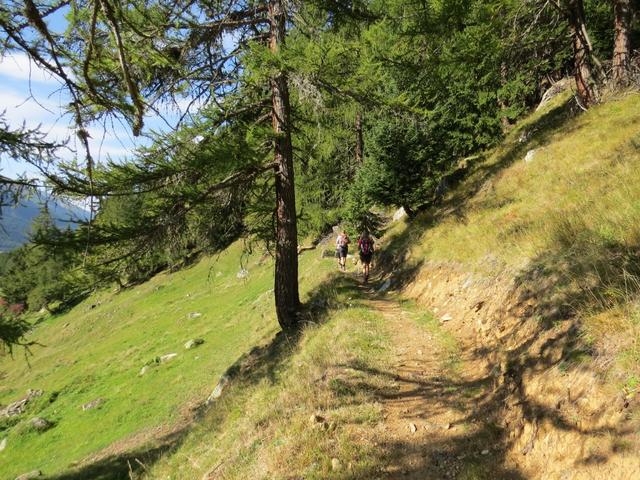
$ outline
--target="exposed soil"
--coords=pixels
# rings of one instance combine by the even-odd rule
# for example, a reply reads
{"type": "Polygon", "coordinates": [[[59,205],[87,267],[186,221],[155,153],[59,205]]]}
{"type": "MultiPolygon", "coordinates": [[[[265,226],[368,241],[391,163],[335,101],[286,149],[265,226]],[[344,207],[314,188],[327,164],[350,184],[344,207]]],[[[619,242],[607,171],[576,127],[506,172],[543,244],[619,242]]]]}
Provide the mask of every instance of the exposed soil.
{"type": "Polygon", "coordinates": [[[457,478],[475,469],[495,478],[519,478],[512,472],[505,472],[502,465],[497,465],[493,457],[501,454],[501,444],[494,428],[484,422],[482,415],[477,415],[474,406],[486,393],[487,386],[484,380],[484,365],[463,353],[464,371],[459,371],[451,362],[450,353],[438,337],[417,325],[409,312],[405,311],[395,302],[377,298],[370,301],[371,305],[383,314],[393,335],[393,340],[397,348],[397,361],[395,365],[397,391],[383,396],[381,400],[385,411],[385,420],[378,435],[378,440],[388,457],[385,461],[388,465],[384,478],[432,479],[445,478],[457,478]]]}
{"type": "Polygon", "coordinates": [[[443,329],[457,339],[457,353],[447,350],[440,338],[418,326],[397,302],[372,295],[369,303],[387,318],[397,350],[396,391],[380,393],[385,412],[385,423],[379,428],[378,441],[387,453],[385,478],[435,479],[446,478],[476,479],[491,478],[518,479],[640,479],[639,428],[634,398],[611,387],[590,363],[571,363],[581,346],[577,334],[577,319],[556,312],[530,289],[534,282],[519,282],[513,272],[505,271],[491,277],[468,274],[458,265],[429,263],[424,265],[407,280],[399,276],[392,281],[404,296],[415,299],[438,317],[443,329]]]}

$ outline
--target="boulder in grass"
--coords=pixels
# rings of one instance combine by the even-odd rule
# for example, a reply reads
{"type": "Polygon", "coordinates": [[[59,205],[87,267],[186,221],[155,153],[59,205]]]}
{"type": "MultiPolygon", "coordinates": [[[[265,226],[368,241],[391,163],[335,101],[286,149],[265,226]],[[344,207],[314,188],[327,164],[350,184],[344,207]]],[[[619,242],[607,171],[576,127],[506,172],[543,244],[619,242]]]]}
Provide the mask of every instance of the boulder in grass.
{"type": "Polygon", "coordinates": [[[51,428],[54,424],[51,422],[43,418],[39,417],[34,417],[29,421],[29,425],[35,430],[39,432],[43,432],[51,428]]]}
{"type": "Polygon", "coordinates": [[[39,397],[43,395],[43,390],[35,389],[27,389],[27,396],[22,399],[12,403],[0,411],[0,417],[10,417],[22,414],[25,409],[27,404],[33,399],[39,397]]]}
{"type": "Polygon", "coordinates": [[[102,398],[97,398],[97,399],[82,405],[82,410],[85,411],[89,410],[94,409],[100,406],[105,402],[102,398]]]}
{"type": "Polygon", "coordinates": [[[159,363],[164,363],[169,361],[176,357],[177,357],[178,354],[176,353],[168,353],[170,354],[166,354],[159,357],[159,363]]]}
{"type": "Polygon", "coordinates": [[[229,382],[230,378],[227,374],[223,374],[218,383],[208,398],[206,402],[207,405],[211,404],[215,400],[221,396],[224,389],[229,382]]]}
{"type": "Polygon", "coordinates": [[[200,338],[196,338],[188,341],[184,344],[185,349],[192,349],[204,343],[204,340],[200,338]]]}
{"type": "Polygon", "coordinates": [[[405,211],[404,207],[400,207],[393,215],[393,221],[398,221],[408,216],[406,210],[405,211]]]}
{"type": "Polygon", "coordinates": [[[249,274],[249,270],[243,268],[237,273],[236,277],[239,279],[244,279],[248,278],[249,274]]]}
{"type": "Polygon", "coordinates": [[[29,472],[22,474],[15,478],[15,480],[31,480],[39,478],[42,476],[42,472],[39,470],[34,470],[29,472]]]}

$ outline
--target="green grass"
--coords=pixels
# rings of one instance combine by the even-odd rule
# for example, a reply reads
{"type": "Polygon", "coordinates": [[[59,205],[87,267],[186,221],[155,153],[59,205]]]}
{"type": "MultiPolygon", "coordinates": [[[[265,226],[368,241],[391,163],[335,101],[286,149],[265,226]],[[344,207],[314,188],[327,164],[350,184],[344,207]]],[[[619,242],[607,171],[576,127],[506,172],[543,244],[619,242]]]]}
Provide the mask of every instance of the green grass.
{"type": "Polygon", "coordinates": [[[564,95],[518,124],[499,147],[485,154],[471,169],[469,177],[446,197],[443,205],[426,212],[409,224],[395,225],[389,236],[389,251],[396,258],[403,258],[405,267],[418,266],[426,259],[437,262],[452,262],[466,270],[490,276],[506,270],[512,273],[517,284],[527,287],[540,304],[536,313],[544,325],[573,316],[579,319],[581,339],[589,345],[589,353],[600,360],[599,364],[611,366],[621,371],[613,376],[640,377],[640,357],[635,346],[640,342],[640,329],[637,321],[640,302],[640,136],[640,94],[634,92],[608,101],[578,115],[572,112],[570,96],[564,95]],[[532,161],[525,162],[527,151],[536,151],[532,161]]]}
{"type": "Polygon", "coordinates": [[[373,428],[382,418],[382,408],[374,393],[387,386],[390,358],[389,334],[382,316],[357,302],[357,292],[348,281],[336,279],[327,283],[324,293],[332,306],[323,323],[307,327],[297,341],[284,345],[274,345],[271,352],[243,376],[239,377],[228,392],[212,409],[176,452],[166,456],[153,466],[145,478],[182,479],[204,478],[215,471],[215,478],[236,479],[278,479],[303,477],[307,479],[370,479],[381,465],[373,428]],[[318,414],[326,420],[324,425],[309,421],[312,414],[318,414]],[[335,457],[341,462],[341,471],[332,470],[331,461],[335,457]]]}
{"type": "MultiPolygon", "coordinates": [[[[1,453],[0,478],[11,478],[30,470],[39,469],[48,475],[63,471],[84,458],[135,434],[151,442],[158,433],[154,428],[163,427],[165,433],[184,421],[190,408],[207,397],[223,372],[243,354],[253,347],[270,339],[278,329],[273,307],[271,260],[251,257],[246,268],[251,272],[246,280],[238,279],[236,275],[240,268],[241,246],[237,243],[217,258],[206,258],[191,268],[175,273],[163,273],[144,284],[119,293],[105,291],[90,298],[67,313],[49,318],[37,325],[31,339],[40,343],[28,357],[17,351],[14,358],[0,358],[0,403],[5,405],[25,396],[27,389],[42,389],[46,395],[29,405],[29,410],[18,419],[9,419],[0,424],[0,439],[8,437],[8,447],[1,453]],[[55,423],[55,427],[40,434],[21,427],[35,414],[55,423]],[[157,357],[168,353],[178,353],[177,357],[148,371],[144,376],[138,376],[142,367],[157,357]],[[81,405],[100,397],[105,401],[99,408],[83,411],[81,405]],[[184,343],[192,338],[202,338],[206,342],[193,350],[185,350],[184,343]],[[193,312],[201,313],[198,318],[189,318],[193,312]]],[[[333,269],[333,262],[319,260],[316,251],[302,256],[300,270],[303,296],[318,284],[329,270],[333,269]]]]}
{"type": "Polygon", "coordinates": [[[545,109],[532,115],[511,132],[500,147],[486,154],[483,160],[475,165],[469,178],[462,186],[450,194],[443,209],[429,213],[419,220],[422,226],[413,233],[420,238],[413,242],[416,255],[428,253],[430,258],[452,260],[474,265],[488,255],[497,257],[506,264],[518,267],[533,257],[546,253],[560,242],[572,242],[587,230],[597,235],[602,242],[637,243],[640,229],[635,227],[640,219],[640,172],[637,167],[640,155],[640,95],[633,94],[621,99],[597,106],[583,115],[571,116],[567,113],[567,97],[561,97],[545,109]],[[537,150],[534,159],[528,163],[523,160],[529,150],[537,150]],[[529,132],[530,138],[525,142],[520,141],[524,132],[529,132]]]}

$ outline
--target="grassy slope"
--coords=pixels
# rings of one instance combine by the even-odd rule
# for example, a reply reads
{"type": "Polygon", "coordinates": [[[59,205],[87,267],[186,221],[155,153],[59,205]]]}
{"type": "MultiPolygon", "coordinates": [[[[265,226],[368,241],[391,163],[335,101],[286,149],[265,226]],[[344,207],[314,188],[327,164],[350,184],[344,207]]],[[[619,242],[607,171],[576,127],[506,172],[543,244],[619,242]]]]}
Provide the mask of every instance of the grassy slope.
{"type": "Polygon", "coordinates": [[[567,95],[557,98],[550,105],[521,122],[508,136],[500,147],[490,152],[472,168],[467,180],[447,196],[444,207],[421,216],[410,226],[396,225],[393,248],[410,252],[408,257],[417,263],[423,258],[462,264],[464,268],[491,274],[499,264],[534,289],[546,312],[570,312],[580,317],[582,338],[602,363],[615,366],[606,373],[621,387],[632,391],[640,386],[640,216],[640,93],[629,93],[576,116],[568,108],[572,101],[567,95]],[[532,161],[524,160],[530,150],[535,150],[532,161]]]}
{"type": "MultiPolygon", "coordinates": [[[[612,334],[630,341],[620,341],[614,354],[626,388],[632,388],[640,365],[636,304],[640,281],[640,226],[640,171],[638,167],[640,140],[640,95],[633,94],[604,104],[578,116],[567,113],[566,95],[518,125],[502,145],[472,167],[469,178],[449,195],[443,208],[427,213],[409,225],[395,224],[385,241],[391,249],[410,251],[409,259],[418,263],[424,258],[457,263],[488,273],[499,264],[515,273],[540,269],[553,281],[544,295],[561,304],[573,299],[572,307],[583,319],[583,338],[592,343],[596,353],[612,334]],[[530,149],[538,149],[531,163],[522,161],[530,149]]],[[[150,470],[148,478],[170,479],[211,478],[239,479],[248,478],[375,478],[383,465],[373,432],[381,413],[372,390],[386,381],[375,374],[389,368],[390,335],[377,313],[363,307],[330,309],[326,324],[305,331],[301,342],[276,358],[267,371],[258,369],[235,387],[176,452],[164,458],[150,470]],[[340,369],[357,363],[361,384],[371,388],[344,391],[340,369]],[[308,415],[316,410],[338,426],[328,433],[311,427],[308,415]],[[331,457],[353,459],[349,469],[331,470],[331,457]],[[318,381],[326,377],[337,381],[318,381]]],[[[334,291],[337,306],[351,303],[352,290],[334,291]]],[[[451,369],[457,369],[457,355],[451,352],[451,369]]],[[[437,324],[427,321],[424,326],[438,332],[437,324]]]]}
{"type": "MultiPolygon", "coordinates": [[[[554,281],[542,297],[571,306],[583,317],[584,338],[603,354],[604,337],[618,337],[614,355],[627,388],[634,388],[639,364],[637,306],[640,281],[640,176],[638,148],[640,144],[640,96],[633,94],[597,107],[578,117],[567,115],[561,99],[521,123],[498,149],[487,154],[485,160],[474,165],[467,181],[448,196],[445,207],[425,215],[408,227],[397,226],[394,248],[410,249],[413,260],[424,258],[462,263],[470,269],[489,270],[496,260],[514,271],[541,270],[554,281]],[[530,149],[538,149],[531,163],[522,161],[530,149]]],[[[334,280],[315,294],[330,300],[323,324],[307,329],[297,343],[275,342],[232,385],[194,430],[149,471],[149,478],[198,479],[208,472],[221,478],[283,478],[301,474],[308,478],[372,478],[380,465],[371,427],[380,420],[381,411],[372,392],[386,380],[375,373],[388,369],[390,335],[378,314],[359,304],[352,287],[334,280]],[[308,415],[317,411],[329,420],[328,429],[311,427],[308,415]],[[331,457],[352,459],[351,467],[332,471],[331,457]]],[[[154,372],[170,400],[153,398],[132,416],[175,417],[175,408],[189,398],[174,399],[185,392],[206,394],[222,368],[220,359],[211,360],[216,329],[238,315],[254,319],[235,326],[246,342],[224,357],[225,366],[258,339],[276,330],[270,312],[263,323],[255,323],[263,304],[251,311],[250,303],[270,286],[270,275],[243,290],[243,298],[227,297],[224,303],[231,310],[208,329],[183,334],[186,312],[197,310],[205,314],[198,324],[219,310],[204,297],[206,266],[202,268],[199,294],[183,303],[189,287],[157,309],[166,319],[163,327],[175,332],[167,337],[139,336],[144,349],[123,354],[138,344],[121,343],[118,368],[105,358],[82,360],[99,366],[108,362],[117,373],[128,363],[127,384],[134,388],[151,379],[135,377],[145,359],[170,351],[180,351],[181,357],[154,372]],[[184,353],[180,344],[193,336],[203,336],[208,342],[199,350],[184,353]],[[244,300],[248,310],[238,306],[244,300]],[[173,388],[170,381],[182,383],[173,388]]],[[[64,392],[51,408],[73,394],[73,423],[83,417],[78,405],[99,395],[114,394],[113,380],[96,367],[91,386],[91,394],[80,389],[64,392]]],[[[317,264],[306,259],[306,289],[318,286],[325,276],[317,275],[317,264]]],[[[59,379],[49,389],[75,384],[68,369],[46,374],[59,379]]],[[[119,414],[108,417],[110,422],[128,418],[124,390],[119,414]]],[[[97,309],[71,312],[79,317],[104,314],[105,302],[97,309]]],[[[133,301],[144,295],[135,290],[112,298],[133,301]]],[[[153,283],[141,287],[149,295],[167,295],[153,283]]],[[[27,387],[48,388],[21,380],[20,390],[27,387]]],[[[64,425],[62,419],[59,426],[38,438],[44,439],[64,425]]],[[[184,272],[172,277],[189,279],[194,273],[184,272]]],[[[109,401],[95,418],[109,412],[109,401]]],[[[15,398],[17,394],[4,392],[1,399],[15,398]]],[[[234,277],[224,276],[225,282],[235,282],[234,277]]],[[[271,312],[266,295],[264,310],[271,312]]],[[[142,421],[130,432],[146,425],[142,421]]],[[[228,273],[237,271],[237,261],[228,273]]],[[[181,284],[173,280],[171,289],[181,284]]]]}
{"type": "MultiPolygon", "coordinates": [[[[33,355],[26,358],[19,352],[13,358],[0,359],[0,403],[5,405],[24,396],[27,389],[41,389],[46,392],[20,419],[22,423],[0,433],[0,439],[8,435],[8,446],[0,455],[0,478],[10,478],[36,468],[47,474],[63,471],[72,463],[134,433],[163,424],[167,432],[188,410],[187,406],[206,398],[222,373],[240,356],[260,342],[272,336],[278,329],[273,310],[272,265],[268,259],[261,266],[255,256],[248,261],[249,278],[245,281],[235,277],[240,267],[241,246],[236,244],[218,258],[206,259],[189,269],[171,274],[161,274],[145,284],[118,294],[104,292],[91,298],[68,313],[47,319],[37,327],[32,338],[42,344],[33,348],[33,355]],[[43,433],[35,433],[25,427],[26,421],[36,415],[57,423],[55,427],[43,433]],[[143,365],[158,356],[174,352],[179,354],[176,358],[149,371],[142,377],[138,376],[143,365]],[[204,339],[205,343],[194,350],[184,350],[185,341],[197,337],[204,339]],[[101,397],[105,404],[94,410],[82,411],[81,405],[101,397]],[[56,400],[49,404],[50,394],[58,392],[56,400]],[[188,318],[191,312],[202,313],[199,318],[188,318]]],[[[334,263],[320,261],[312,251],[301,258],[301,274],[303,294],[319,282],[334,263]]]]}
{"type": "MultiPolygon", "coordinates": [[[[357,288],[351,278],[336,274],[321,288],[318,296],[328,302],[328,308],[321,316],[324,322],[307,327],[297,342],[274,347],[271,353],[256,361],[255,366],[239,378],[175,452],[163,458],[149,470],[144,478],[186,480],[197,478],[244,479],[280,479],[303,478],[310,480],[335,479],[370,479],[379,476],[386,454],[385,445],[378,443],[383,414],[382,405],[377,399],[381,392],[392,393],[397,386],[392,375],[396,352],[391,340],[392,334],[382,314],[367,302],[369,295],[357,288]],[[315,413],[325,420],[324,424],[311,419],[315,413]],[[332,465],[333,459],[339,460],[339,465],[332,465]]],[[[429,315],[417,311],[411,302],[403,303],[404,311],[423,328],[444,341],[450,355],[455,358],[455,342],[441,331],[436,321],[429,315]]],[[[454,360],[448,364],[456,368],[454,360]]]]}

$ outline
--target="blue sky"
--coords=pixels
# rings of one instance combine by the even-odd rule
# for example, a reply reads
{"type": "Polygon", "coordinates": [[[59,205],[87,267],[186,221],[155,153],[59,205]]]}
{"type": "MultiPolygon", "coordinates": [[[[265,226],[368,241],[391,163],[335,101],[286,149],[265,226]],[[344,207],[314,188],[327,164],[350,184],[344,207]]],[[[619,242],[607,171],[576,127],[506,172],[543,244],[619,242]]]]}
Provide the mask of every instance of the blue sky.
{"type": "MultiPolygon", "coordinates": [[[[49,140],[61,142],[67,140],[69,148],[60,150],[58,156],[65,160],[73,159],[76,154],[81,161],[84,157],[84,153],[74,133],[72,116],[65,113],[65,107],[71,99],[61,82],[31,62],[26,54],[13,53],[0,58],[0,111],[4,110],[6,119],[11,127],[18,128],[23,125],[29,128],[39,128],[49,140]]],[[[107,124],[90,124],[87,129],[90,135],[90,145],[92,156],[100,163],[108,158],[116,160],[131,156],[136,146],[149,142],[142,137],[134,138],[128,125],[114,121],[107,124]]],[[[175,124],[192,99],[186,97],[175,105],[166,107],[160,111],[164,119],[160,118],[152,112],[148,112],[145,118],[145,130],[166,131],[170,129],[165,122],[175,124]]],[[[35,175],[35,171],[26,164],[5,157],[0,157],[0,174],[11,177],[24,173],[35,175]]],[[[61,32],[66,29],[66,9],[61,9],[46,19],[48,27],[51,31],[61,32]]],[[[235,48],[236,42],[232,34],[226,34],[223,38],[223,44],[227,52],[235,48]]],[[[189,107],[191,115],[196,113],[200,105],[196,104],[189,107]]]]}
{"type": "MultiPolygon", "coordinates": [[[[5,112],[5,118],[13,128],[18,128],[24,124],[27,128],[40,128],[50,140],[62,141],[69,138],[69,148],[76,149],[76,138],[72,128],[72,117],[64,114],[64,105],[68,104],[69,97],[59,81],[40,69],[23,54],[13,54],[0,59],[0,104],[5,112]]],[[[99,160],[103,160],[110,156],[114,158],[121,158],[128,154],[136,144],[125,125],[105,126],[95,125],[89,126],[92,154],[99,160]]],[[[0,165],[3,175],[10,176],[25,172],[31,173],[26,165],[2,157],[0,165]]],[[[69,150],[60,150],[60,156],[65,159],[73,158],[73,152],[69,150]]]]}

